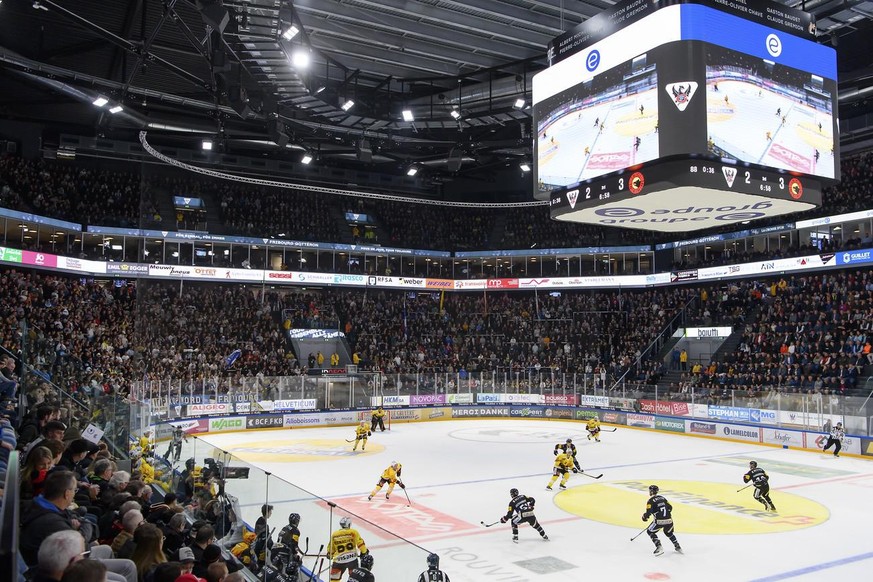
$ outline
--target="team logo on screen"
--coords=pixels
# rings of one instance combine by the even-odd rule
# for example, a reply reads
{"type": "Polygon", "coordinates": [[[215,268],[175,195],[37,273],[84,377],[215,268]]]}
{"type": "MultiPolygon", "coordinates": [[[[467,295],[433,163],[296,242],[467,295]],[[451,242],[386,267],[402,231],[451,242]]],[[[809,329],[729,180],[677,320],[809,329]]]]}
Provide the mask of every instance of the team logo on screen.
{"type": "Polygon", "coordinates": [[[690,102],[696,91],[698,85],[697,82],[691,81],[684,81],[682,82],[668,84],[665,88],[675,104],[680,112],[684,111],[690,102]]]}
{"type": "Polygon", "coordinates": [[[776,57],[780,56],[782,51],[782,43],[780,38],[775,34],[769,34],[766,38],[766,48],[768,52],[771,56],[776,57]]]}
{"type": "Polygon", "coordinates": [[[645,183],[644,176],[641,172],[634,172],[630,178],[628,185],[629,189],[632,194],[639,194],[642,190],[645,183]]]}
{"type": "Polygon", "coordinates": [[[722,168],[723,175],[727,184],[729,188],[732,188],[737,172],[736,168],[724,166],[722,168]]]}
{"type": "Polygon", "coordinates": [[[589,72],[592,72],[597,69],[599,65],[601,60],[601,56],[598,50],[595,49],[590,52],[586,58],[586,67],[589,72]]]}
{"type": "Polygon", "coordinates": [[[793,199],[798,200],[802,197],[803,192],[803,188],[802,184],[798,178],[792,178],[788,184],[788,190],[790,195],[793,199]]]}
{"type": "Polygon", "coordinates": [[[566,196],[571,209],[574,209],[578,199],[579,191],[578,189],[567,191],[566,196]]]}

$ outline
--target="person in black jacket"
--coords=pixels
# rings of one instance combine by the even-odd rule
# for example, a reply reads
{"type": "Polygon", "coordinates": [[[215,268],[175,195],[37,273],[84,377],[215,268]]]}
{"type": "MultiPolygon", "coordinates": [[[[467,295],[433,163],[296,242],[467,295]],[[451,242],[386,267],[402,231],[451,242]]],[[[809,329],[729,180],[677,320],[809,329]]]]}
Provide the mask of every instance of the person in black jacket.
{"type": "Polygon", "coordinates": [[[67,530],[80,530],[81,523],[68,511],[78,487],[74,473],[63,471],[50,474],[45,480],[43,494],[36,497],[25,508],[22,515],[22,523],[20,535],[20,551],[26,563],[30,566],[37,564],[37,554],[41,543],[48,537],[54,533],[67,530]]]}

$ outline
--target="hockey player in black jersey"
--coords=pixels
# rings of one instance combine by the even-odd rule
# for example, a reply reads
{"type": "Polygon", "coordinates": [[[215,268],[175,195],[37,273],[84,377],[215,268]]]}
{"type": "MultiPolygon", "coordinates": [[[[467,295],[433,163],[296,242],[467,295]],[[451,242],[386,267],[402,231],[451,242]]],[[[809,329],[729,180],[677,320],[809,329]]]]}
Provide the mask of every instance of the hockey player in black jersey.
{"type": "Polygon", "coordinates": [[[572,443],[572,439],[568,438],[565,443],[556,444],[554,448],[554,455],[556,456],[562,452],[568,455],[572,458],[575,470],[574,472],[580,472],[581,468],[576,457],[577,451],[576,446],[572,443]]]}
{"type": "Polygon", "coordinates": [[[755,499],[764,505],[765,509],[769,511],[776,511],[775,506],[769,496],[769,477],[764,470],[758,467],[756,461],[750,461],[749,464],[750,469],[743,477],[744,482],[753,484],[755,488],[754,495],[755,499]]]}
{"type": "Polygon", "coordinates": [[[677,539],[674,534],[674,526],[672,516],[672,506],[664,497],[659,494],[659,487],[655,485],[649,485],[649,492],[650,497],[647,503],[646,510],[642,516],[642,521],[647,522],[650,516],[654,518],[647,529],[647,533],[655,545],[654,555],[658,556],[664,553],[661,543],[657,535],[658,530],[663,529],[664,533],[673,544],[677,553],[682,553],[682,549],[679,544],[677,539]]]}
{"type": "Polygon", "coordinates": [[[439,569],[439,555],[431,553],[427,558],[428,569],[420,574],[417,582],[450,582],[449,576],[439,569]]]}
{"type": "Polygon", "coordinates": [[[513,541],[518,543],[518,525],[521,523],[527,523],[537,530],[544,541],[549,539],[542,527],[538,522],[534,513],[535,499],[519,493],[518,489],[514,488],[510,490],[511,498],[506,515],[500,518],[500,522],[503,523],[510,521],[513,535],[513,541]]]}
{"type": "Polygon", "coordinates": [[[292,556],[302,555],[302,552],[299,547],[300,531],[298,527],[301,518],[299,514],[295,513],[291,513],[289,516],[289,524],[280,531],[278,539],[280,543],[289,548],[292,556]]]}
{"type": "Polygon", "coordinates": [[[838,422],[831,430],[826,444],[823,448],[823,452],[828,450],[831,446],[835,447],[833,455],[835,457],[839,457],[839,453],[842,447],[842,443],[845,433],[841,422],[838,422]]]}
{"type": "Polygon", "coordinates": [[[375,582],[375,578],[371,571],[373,567],[374,561],[372,554],[368,553],[360,557],[360,564],[352,569],[349,574],[347,582],[375,582]]]}

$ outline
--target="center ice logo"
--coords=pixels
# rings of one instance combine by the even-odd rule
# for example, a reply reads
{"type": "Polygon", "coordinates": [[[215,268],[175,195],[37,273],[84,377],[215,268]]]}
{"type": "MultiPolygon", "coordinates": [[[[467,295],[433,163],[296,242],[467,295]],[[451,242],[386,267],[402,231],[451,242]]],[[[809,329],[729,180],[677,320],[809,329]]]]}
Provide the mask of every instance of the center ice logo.
{"type": "Polygon", "coordinates": [[[665,89],[672,98],[675,105],[676,105],[680,112],[684,111],[690,102],[698,86],[697,82],[691,81],[684,81],[668,84],[665,89]]]}

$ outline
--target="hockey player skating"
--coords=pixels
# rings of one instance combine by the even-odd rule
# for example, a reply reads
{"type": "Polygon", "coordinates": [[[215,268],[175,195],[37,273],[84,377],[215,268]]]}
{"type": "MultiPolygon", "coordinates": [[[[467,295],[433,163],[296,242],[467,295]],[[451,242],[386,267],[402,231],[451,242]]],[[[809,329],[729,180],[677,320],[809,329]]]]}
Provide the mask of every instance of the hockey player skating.
{"type": "Polygon", "coordinates": [[[542,527],[538,522],[534,513],[535,499],[519,493],[518,489],[514,488],[510,490],[511,500],[509,504],[507,512],[500,520],[501,524],[510,521],[513,535],[513,541],[518,543],[518,525],[521,523],[528,523],[532,527],[539,532],[543,540],[549,539],[542,527]]]}
{"type": "Polygon", "coordinates": [[[439,555],[431,553],[427,558],[428,569],[419,575],[417,582],[450,582],[449,576],[439,569],[439,555]]]}
{"type": "Polygon", "coordinates": [[[388,489],[386,492],[386,499],[389,499],[395,485],[399,485],[401,489],[405,489],[405,486],[400,479],[402,469],[402,465],[394,460],[390,466],[383,471],[377,484],[368,497],[370,501],[382,488],[386,484],[388,484],[388,489]]]}
{"type": "Polygon", "coordinates": [[[831,430],[826,444],[823,448],[823,452],[829,450],[831,446],[835,447],[833,455],[835,457],[839,457],[839,453],[842,447],[842,443],[845,433],[841,422],[838,422],[831,430]]]}
{"type": "Polygon", "coordinates": [[[344,517],[339,520],[340,529],[331,534],[327,552],[331,561],[330,580],[340,580],[346,570],[351,571],[359,566],[358,557],[369,554],[365,544],[358,531],[352,528],[352,520],[348,517],[344,517]]]}
{"type": "Polygon", "coordinates": [[[649,492],[650,497],[646,506],[646,510],[642,515],[642,521],[647,522],[650,516],[654,518],[646,530],[655,545],[654,555],[658,556],[663,554],[663,549],[660,541],[658,537],[657,532],[662,529],[664,533],[673,544],[676,552],[682,553],[682,549],[677,539],[674,534],[674,526],[672,516],[672,506],[664,497],[659,494],[659,487],[655,485],[649,485],[649,492]]]}
{"type": "Polygon", "coordinates": [[[756,461],[749,461],[750,470],[742,476],[745,483],[750,483],[755,487],[754,498],[764,505],[765,509],[769,511],[776,511],[775,506],[769,496],[769,477],[763,469],[759,468],[756,461]]]}
{"type": "Polygon", "coordinates": [[[574,467],[573,458],[566,453],[560,453],[555,457],[553,471],[553,475],[546,488],[548,490],[552,490],[553,485],[560,475],[561,478],[560,489],[567,489],[566,484],[569,478],[571,472],[578,472],[578,470],[574,467]]]}
{"type": "Polygon", "coordinates": [[[169,462],[174,464],[179,462],[181,455],[183,441],[187,443],[187,434],[181,427],[176,426],[172,432],[171,439],[165,458],[169,462]]]}
{"type": "Polygon", "coordinates": [[[573,465],[578,472],[582,470],[576,457],[577,451],[576,446],[573,444],[572,439],[568,438],[565,443],[556,444],[553,452],[555,456],[562,452],[570,456],[573,460],[573,465]]]}
{"type": "Polygon", "coordinates": [[[357,450],[358,444],[361,443],[362,451],[365,450],[368,438],[371,434],[370,430],[368,429],[366,421],[361,421],[359,425],[356,429],[355,444],[352,451],[357,450]]]}
{"type": "Polygon", "coordinates": [[[371,571],[374,564],[374,557],[369,553],[360,557],[360,565],[349,572],[348,582],[375,582],[375,578],[371,571]]]}
{"type": "Polygon", "coordinates": [[[378,426],[383,433],[385,431],[384,416],[387,414],[381,406],[372,412],[371,419],[371,424],[370,431],[375,432],[378,426]]]}
{"type": "Polygon", "coordinates": [[[598,417],[594,415],[586,424],[586,428],[588,432],[588,440],[594,438],[596,442],[600,442],[599,435],[601,431],[600,426],[600,422],[598,417]]]}

